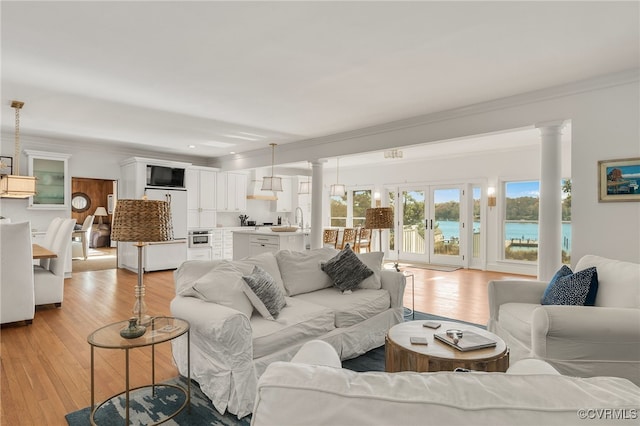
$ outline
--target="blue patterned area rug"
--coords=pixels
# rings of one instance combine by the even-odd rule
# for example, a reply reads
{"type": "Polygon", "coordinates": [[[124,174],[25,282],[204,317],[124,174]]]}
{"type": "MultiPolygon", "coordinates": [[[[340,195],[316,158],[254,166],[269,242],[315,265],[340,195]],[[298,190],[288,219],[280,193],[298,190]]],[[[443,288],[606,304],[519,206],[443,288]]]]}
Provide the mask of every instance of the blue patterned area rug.
{"type": "MultiPolygon", "coordinates": [[[[184,396],[169,387],[158,387],[155,399],[147,388],[131,393],[130,424],[141,426],[156,423],[168,417],[167,413],[172,413],[184,403],[184,396]]],[[[186,408],[174,418],[163,423],[163,425],[176,426],[249,426],[251,421],[251,415],[240,419],[229,413],[222,415],[214,408],[210,401],[201,391],[197,383],[192,381],[191,392],[191,412],[186,408]]],[[[343,361],[343,367],[355,371],[384,371],[385,360],[384,345],[353,359],[343,361]]],[[[112,399],[99,410],[96,417],[96,424],[102,426],[119,426],[124,424],[125,412],[124,396],[112,399]]],[[[89,425],[90,406],[86,408],[67,414],[66,419],[70,426],[84,426],[89,425]]],[[[426,320],[455,321],[484,328],[485,326],[444,317],[419,312],[415,312],[415,320],[426,320]]],[[[172,384],[186,385],[186,378],[178,377],[165,382],[172,384]]],[[[413,320],[410,314],[405,320],[413,320]]]]}

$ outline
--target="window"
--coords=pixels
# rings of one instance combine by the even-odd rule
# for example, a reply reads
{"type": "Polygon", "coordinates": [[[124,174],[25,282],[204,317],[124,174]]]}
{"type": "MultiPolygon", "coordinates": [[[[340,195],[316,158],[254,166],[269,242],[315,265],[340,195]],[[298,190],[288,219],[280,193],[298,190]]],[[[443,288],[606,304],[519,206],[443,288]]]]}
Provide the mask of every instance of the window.
{"type": "Polygon", "coordinates": [[[372,198],[371,196],[372,190],[355,190],[351,192],[352,196],[352,225],[355,227],[364,227],[365,225],[366,209],[373,207],[371,202],[372,198]]]}
{"type": "Polygon", "coordinates": [[[346,227],[347,223],[347,196],[346,194],[342,196],[331,196],[330,201],[330,226],[335,227],[346,227]]]}
{"type": "Polygon", "coordinates": [[[523,181],[519,182],[505,182],[505,218],[503,230],[505,240],[504,259],[511,260],[529,261],[536,262],[538,257],[538,223],[539,201],[539,181],[523,181]]]}
{"type": "Polygon", "coordinates": [[[330,226],[335,227],[365,227],[366,209],[372,208],[372,190],[369,189],[365,190],[357,190],[349,191],[343,196],[330,196],[330,226]]]}
{"type": "MultiPolygon", "coordinates": [[[[505,241],[504,248],[504,259],[511,260],[536,262],[538,258],[539,222],[539,181],[522,181],[518,182],[505,182],[505,205],[503,232],[505,241]]],[[[562,184],[562,263],[570,263],[571,225],[571,179],[563,179],[562,184]]]]}

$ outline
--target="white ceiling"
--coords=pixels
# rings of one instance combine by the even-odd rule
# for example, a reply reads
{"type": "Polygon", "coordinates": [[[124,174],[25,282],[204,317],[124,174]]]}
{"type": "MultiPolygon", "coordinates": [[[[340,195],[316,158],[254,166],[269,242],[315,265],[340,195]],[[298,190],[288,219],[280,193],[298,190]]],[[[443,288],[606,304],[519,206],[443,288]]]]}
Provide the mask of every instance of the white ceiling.
{"type": "Polygon", "coordinates": [[[264,148],[271,142],[286,144],[459,107],[638,67],[640,47],[638,2],[277,2],[73,2],[2,2],[2,132],[13,132],[12,99],[25,101],[21,125],[23,135],[42,135],[89,144],[119,143],[141,148],[194,156],[213,157],[264,148]]]}

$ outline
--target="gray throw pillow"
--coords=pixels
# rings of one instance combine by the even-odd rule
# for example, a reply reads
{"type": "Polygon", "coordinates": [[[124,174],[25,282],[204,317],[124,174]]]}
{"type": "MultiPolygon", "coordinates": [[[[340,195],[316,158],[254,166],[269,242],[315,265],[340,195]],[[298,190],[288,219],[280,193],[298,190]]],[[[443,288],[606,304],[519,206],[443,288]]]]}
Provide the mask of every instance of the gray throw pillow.
{"type": "Polygon", "coordinates": [[[363,263],[351,249],[348,243],[345,248],[334,257],[326,262],[321,264],[321,269],[330,277],[333,282],[334,286],[343,291],[353,290],[366,278],[374,274],[372,270],[363,263]]]}
{"type": "Polygon", "coordinates": [[[265,318],[269,320],[273,320],[278,317],[279,313],[286,305],[284,294],[277,284],[272,276],[259,266],[255,266],[251,275],[242,277],[245,282],[244,291],[254,308],[265,318]]]}

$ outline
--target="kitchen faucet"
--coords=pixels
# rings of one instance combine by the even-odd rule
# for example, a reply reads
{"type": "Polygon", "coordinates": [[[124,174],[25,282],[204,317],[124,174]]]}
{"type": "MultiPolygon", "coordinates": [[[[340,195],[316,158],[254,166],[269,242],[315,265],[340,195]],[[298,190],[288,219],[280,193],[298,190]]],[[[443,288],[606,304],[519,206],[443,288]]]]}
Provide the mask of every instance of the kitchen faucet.
{"type": "Polygon", "coordinates": [[[301,230],[304,229],[303,211],[302,210],[300,207],[296,207],[294,216],[294,220],[296,223],[297,226],[298,224],[298,211],[300,214],[300,219],[299,226],[301,230]]]}

